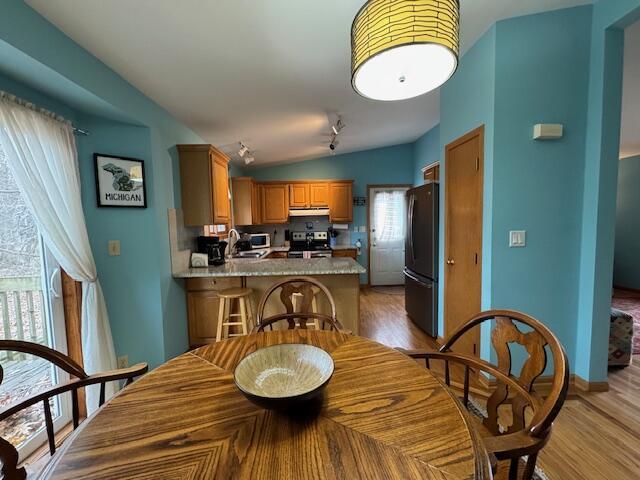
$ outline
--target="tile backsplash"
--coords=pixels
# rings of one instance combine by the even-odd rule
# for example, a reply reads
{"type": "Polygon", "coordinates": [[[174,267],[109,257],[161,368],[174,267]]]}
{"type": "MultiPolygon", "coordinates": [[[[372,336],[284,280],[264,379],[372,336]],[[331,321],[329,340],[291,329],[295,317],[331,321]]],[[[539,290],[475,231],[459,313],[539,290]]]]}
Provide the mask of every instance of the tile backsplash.
{"type": "MultiPolygon", "coordinates": [[[[271,236],[271,242],[273,246],[280,246],[284,244],[285,240],[285,230],[294,231],[327,231],[332,225],[326,217],[313,217],[298,217],[289,224],[275,225],[245,226],[236,228],[243,233],[269,233],[271,236]]],[[[351,245],[351,236],[349,230],[340,230],[337,239],[337,245],[351,245]]]]}

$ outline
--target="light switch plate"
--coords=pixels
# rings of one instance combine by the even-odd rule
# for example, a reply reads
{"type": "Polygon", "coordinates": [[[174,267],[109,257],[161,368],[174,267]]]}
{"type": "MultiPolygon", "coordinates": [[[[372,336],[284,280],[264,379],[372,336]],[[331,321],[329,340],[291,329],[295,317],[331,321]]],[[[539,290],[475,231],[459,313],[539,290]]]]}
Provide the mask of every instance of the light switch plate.
{"type": "Polygon", "coordinates": [[[110,256],[119,256],[120,254],[120,241],[118,240],[110,240],[108,243],[108,252],[110,256]]]}
{"type": "Polygon", "coordinates": [[[526,247],[526,231],[522,230],[517,231],[509,231],[509,248],[520,247],[526,247]]]}

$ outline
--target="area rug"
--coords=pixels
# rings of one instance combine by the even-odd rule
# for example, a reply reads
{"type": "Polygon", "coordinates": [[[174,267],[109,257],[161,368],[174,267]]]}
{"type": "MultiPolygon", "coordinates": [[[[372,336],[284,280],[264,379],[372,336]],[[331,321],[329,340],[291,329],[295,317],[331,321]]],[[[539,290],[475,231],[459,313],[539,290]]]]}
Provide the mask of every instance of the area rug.
{"type": "Polygon", "coordinates": [[[616,308],[627,313],[633,317],[634,329],[633,354],[636,355],[640,354],[640,293],[636,292],[618,289],[615,289],[612,300],[612,307],[616,308]]]}
{"type": "MultiPolygon", "coordinates": [[[[477,400],[470,396],[467,405],[467,410],[475,417],[481,420],[488,416],[487,412],[483,405],[477,400]]],[[[533,480],[549,480],[549,479],[545,472],[537,464],[533,476],[533,480]]],[[[524,468],[525,463],[526,465],[527,456],[523,456],[520,460],[520,474],[524,468]]],[[[501,463],[499,469],[504,467],[501,463]]]]}

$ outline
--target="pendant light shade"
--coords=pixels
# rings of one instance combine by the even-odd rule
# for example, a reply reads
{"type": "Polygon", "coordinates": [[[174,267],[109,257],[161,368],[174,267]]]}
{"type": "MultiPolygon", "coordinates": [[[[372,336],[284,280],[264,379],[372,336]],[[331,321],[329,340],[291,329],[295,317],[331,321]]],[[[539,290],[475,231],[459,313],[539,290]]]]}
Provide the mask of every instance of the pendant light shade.
{"type": "Polygon", "coordinates": [[[446,82],[454,73],[458,64],[459,38],[459,0],[368,0],[356,15],[352,27],[352,86],[359,94],[368,98],[387,101],[407,99],[429,92],[446,82]]]}

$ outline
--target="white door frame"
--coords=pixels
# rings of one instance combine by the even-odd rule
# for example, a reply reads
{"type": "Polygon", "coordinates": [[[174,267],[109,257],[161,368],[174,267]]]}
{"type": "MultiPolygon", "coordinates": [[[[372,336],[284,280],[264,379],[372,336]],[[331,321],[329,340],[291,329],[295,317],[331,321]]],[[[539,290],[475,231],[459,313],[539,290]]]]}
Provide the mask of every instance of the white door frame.
{"type": "Polygon", "coordinates": [[[371,244],[372,246],[371,238],[372,218],[371,220],[372,206],[372,197],[371,193],[373,189],[377,189],[384,188],[389,189],[408,190],[414,187],[412,184],[367,184],[367,242],[368,248],[367,252],[368,262],[367,270],[368,276],[368,286],[372,286],[371,279],[371,244]]]}
{"type": "MultiPolygon", "coordinates": [[[[40,242],[40,253],[42,261],[41,278],[44,314],[47,322],[48,346],[63,353],[67,354],[67,343],[64,312],[60,266],[51,253],[43,243],[41,237],[40,242]]],[[[54,432],[57,432],[71,422],[71,394],[68,392],[54,397],[59,409],[59,415],[55,416],[53,422],[54,432]]],[[[28,440],[23,443],[18,449],[20,461],[22,461],[47,442],[47,430],[43,427],[28,440]]],[[[70,379],[70,375],[63,370],[52,365],[52,380],[56,383],[62,383],[70,379]]]]}

